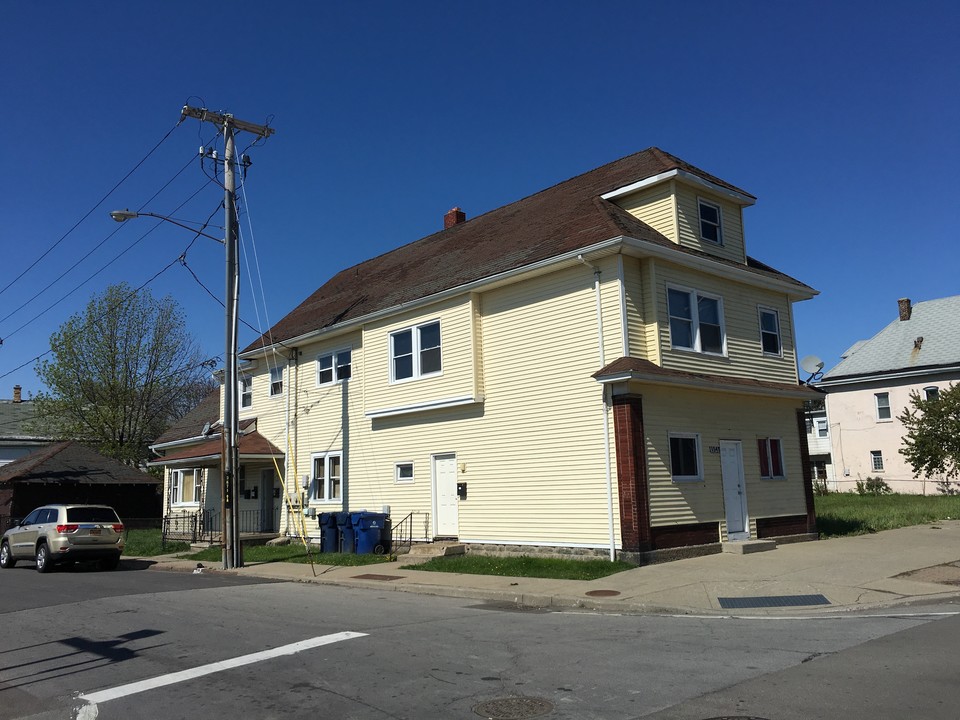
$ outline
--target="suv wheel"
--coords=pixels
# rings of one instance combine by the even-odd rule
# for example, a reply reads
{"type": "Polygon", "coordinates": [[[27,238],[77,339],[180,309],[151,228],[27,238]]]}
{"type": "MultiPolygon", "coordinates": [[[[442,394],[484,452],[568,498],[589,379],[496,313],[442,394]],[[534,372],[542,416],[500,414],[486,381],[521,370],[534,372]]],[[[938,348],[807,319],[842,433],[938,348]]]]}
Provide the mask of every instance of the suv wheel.
{"type": "Polygon", "coordinates": [[[35,560],[36,562],[36,570],[40,573],[46,573],[51,571],[52,567],[48,546],[44,543],[41,543],[37,548],[35,560]]]}
{"type": "Polygon", "coordinates": [[[11,568],[15,566],[16,562],[10,551],[9,544],[4,541],[0,547],[0,568],[11,568]]]}

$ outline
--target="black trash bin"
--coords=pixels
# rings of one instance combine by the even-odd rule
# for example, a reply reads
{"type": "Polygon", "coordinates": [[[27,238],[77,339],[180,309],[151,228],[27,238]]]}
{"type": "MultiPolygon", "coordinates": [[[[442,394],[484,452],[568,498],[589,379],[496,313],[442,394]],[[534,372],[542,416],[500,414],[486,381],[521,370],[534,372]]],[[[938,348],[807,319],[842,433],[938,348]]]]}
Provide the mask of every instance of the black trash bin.
{"type": "Polygon", "coordinates": [[[319,523],[321,534],[321,553],[336,553],[339,549],[339,533],[337,523],[337,513],[321,513],[319,517],[319,523]]]}
{"type": "Polygon", "coordinates": [[[340,537],[340,552],[345,553],[356,553],[355,542],[355,533],[351,513],[347,512],[340,512],[335,514],[336,518],[336,524],[338,528],[340,537]]]}
{"type": "Polygon", "coordinates": [[[365,512],[358,514],[356,523],[357,549],[358,554],[368,554],[372,553],[383,554],[389,550],[389,515],[382,513],[365,512]]]}

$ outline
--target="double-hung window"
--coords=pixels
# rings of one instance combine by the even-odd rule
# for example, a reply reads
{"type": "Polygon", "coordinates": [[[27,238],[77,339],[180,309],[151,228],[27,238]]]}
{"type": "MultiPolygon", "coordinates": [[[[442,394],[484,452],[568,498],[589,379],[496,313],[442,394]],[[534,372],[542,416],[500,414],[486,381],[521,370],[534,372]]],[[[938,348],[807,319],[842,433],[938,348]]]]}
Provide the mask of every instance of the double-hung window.
{"type": "Polygon", "coordinates": [[[673,481],[699,481],[703,480],[702,471],[702,462],[700,448],[700,438],[698,433],[670,433],[669,438],[671,473],[673,481]]]}
{"type": "Polygon", "coordinates": [[[721,211],[719,206],[701,199],[698,202],[699,208],[700,235],[703,240],[719,245],[723,244],[722,234],[721,211]]]}
{"type": "Polygon", "coordinates": [[[391,368],[391,380],[396,381],[438,374],[442,371],[440,321],[435,321],[391,333],[390,338],[391,368]]]}
{"type": "Polygon", "coordinates": [[[317,385],[325,385],[345,381],[351,377],[351,349],[345,349],[317,356],[317,385]]]}
{"type": "Polygon", "coordinates": [[[782,448],[782,444],[780,438],[758,438],[758,449],[760,464],[760,476],[763,478],[781,478],[785,477],[782,448]]]}
{"type": "Polygon", "coordinates": [[[671,342],[672,347],[706,353],[723,355],[724,351],[724,333],[722,317],[722,299],[698,291],[671,287],[667,289],[671,342]]]}
{"type": "Polygon", "coordinates": [[[240,378],[240,408],[248,408],[252,407],[252,377],[248,376],[240,378]]]}
{"type": "Polygon", "coordinates": [[[889,397],[889,393],[875,393],[876,409],[876,416],[878,421],[885,421],[891,419],[891,410],[889,397]]]}
{"type": "Polygon", "coordinates": [[[815,420],[816,434],[817,438],[827,438],[829,434],[828,423],[826,419],[819,418],[815,420]]]}
{"type": "Polygon", "coordinates": [[[342,456],[340,452],[331,452],[313,456],[313,476],[311,498],[316,501],[328,502],[341,500],[342,470],[342,456]]]}
{"type": "Polygon", "coordinates": [[[278,396],[283,394],[283,367],[274,367],[270,369],[270,396],[278,396]]]}
{"type": "Polygon", "coordinates": [[[776,310],[760,307],[759,312],[760,336],[763,354],[780,356],[782,351],[778,312],[776,310]]]}
{"type": "Polygon", "coordinates": [[[172,505],[178,505],[199,502],[202,492],[203,475],[201,469],[178,469],[171,471],[170,482],[170,501],[172,505]]]}

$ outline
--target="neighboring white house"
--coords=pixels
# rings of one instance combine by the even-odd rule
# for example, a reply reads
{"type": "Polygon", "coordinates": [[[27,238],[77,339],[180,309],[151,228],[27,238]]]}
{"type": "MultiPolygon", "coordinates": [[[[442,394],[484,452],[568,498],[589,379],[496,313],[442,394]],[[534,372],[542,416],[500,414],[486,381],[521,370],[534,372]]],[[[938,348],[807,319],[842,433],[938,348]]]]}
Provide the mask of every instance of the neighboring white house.
{"type": "Polygon", "coordinates": [[[21,386],[15,385],[13,389],[13,398],[0,400],[0,466],[32,453],[39,448],[52,444],[55,439],[37,434],[30,426],[36,415],[33,400],[23,400],[21,386]]]}
{"type": "Polygon", "coordinates": [[[810,463],[814,486],[824,488],[831,491],[836,491],[838,487],[833,465],[830,427],[825,406],[821,406],[816,408],[808,410],[806,415],[807,429],[807,441],[810,458],[810,463]]]}
{"type": "Polygon", "coordinates": [[[880,477],[896,492],[924,494],[938,493],[938,477],[916,477],[900,451],[905,428],[897,418],[909,404],[911,393],[916,392],[925,398],[933,397],[960,379],[960,295],[913,304],[909,299],[900,299],[898,318],[869,340],[858,342],[843,354],[841,362],[825,374],[816,386],[827,394],[826,402],[832,458],[837,469],[835,488],[840,491],[856,491],[857,481],[880,477]]]}

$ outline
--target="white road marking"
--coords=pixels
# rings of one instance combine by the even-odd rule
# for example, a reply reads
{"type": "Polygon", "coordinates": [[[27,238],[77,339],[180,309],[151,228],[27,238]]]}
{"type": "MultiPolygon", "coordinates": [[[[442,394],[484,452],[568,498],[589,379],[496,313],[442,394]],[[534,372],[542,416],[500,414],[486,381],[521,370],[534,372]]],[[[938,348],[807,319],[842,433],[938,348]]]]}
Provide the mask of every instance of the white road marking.
{"type": "MultiPolygon", "coordinates": [[[[305,650],[342,641],[366,636],[366,633],[342,632],[309,639],[276,648],[221,661],[136,682],[101,691],[80,695],[79,699],[86,701],[89,705],[93,705],[184,681],[282,656],[295,654],[305,650]]],[[[87,714],[77,716],[82,718],[96,717],[96,710],[93,715],[87,714]]]]}

